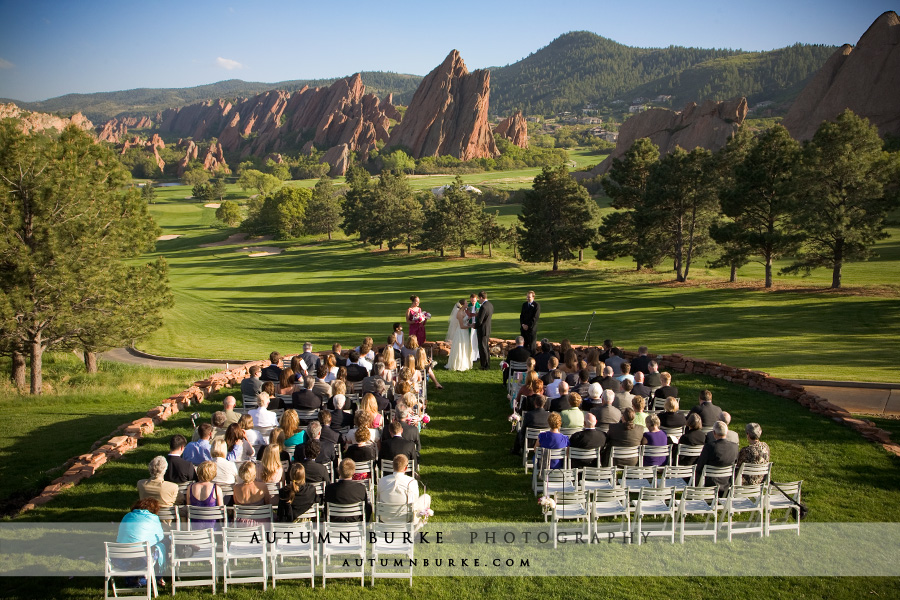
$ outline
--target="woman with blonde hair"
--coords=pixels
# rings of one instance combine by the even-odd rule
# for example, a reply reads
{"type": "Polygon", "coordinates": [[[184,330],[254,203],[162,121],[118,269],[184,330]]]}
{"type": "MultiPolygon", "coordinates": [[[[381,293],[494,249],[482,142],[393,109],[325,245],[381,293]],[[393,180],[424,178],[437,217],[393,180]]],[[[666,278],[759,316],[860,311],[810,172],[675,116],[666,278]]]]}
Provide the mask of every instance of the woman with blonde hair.
{"type": "Polygon", "coordinates": [[[373,394],[369,393],[365,393],[360,402],[360,412],[364,412],[370,416],[372,420],[372,427],[379,430],[383,424],[383,418],[381,414],[378,410],[377,403],[373,394]]]}
{"type": "Polygon", "coordinates": [[[299,418],[296,410],[292,409],[288,409],[284,413],[280,422],[280,426],[284,433],[284,446],[296,446],[303,443],[305,439],[305,434],[304,430],[300,428],[299,418]]]}
{"type": "Polygon", "coordinates": [[[274,483],[280,486],[284,478],[284,474],[282,462],[280,458],[279,448],[277,444],[270,444],[264,448],[260,462],[261,470],[257,475],[263,483],[274,483]]]}
{"type": "Polygon", "coordinates": [[[272,499],[265,484],[261,485],[257,480],[257,465],[252,461],[248,461],[243,464],[239,470],[238,475],[241,482],[237,483],[233,486],[233,499],[235,505],[250,506],[260,506],[272,503],[272,499]]]}
{"type": "Polygon", "coordinates": [[[327,370],[326,378],[325,376],[324,380],[327,384],[335,381],[338,371],[338,369],[335,356],[331,353],[328,353],[325,357],[323,363],[327,370]]]}
{"type": "Polygon", "coordinates": [[[414,354],[419,347],[419,343],[418,339],[416,335],[409,335],[405,341],[404,346],[401,350],[401,362],[405,363],[407,357],[414,354]]]}
{"type": "Polygon", "coordinates": [[[216,464],[217,473],[213,480],[214,483],[221,484],[233,484],[237,476],[237,469],[234,463],[227,459],[228,449],[225,440],[221,439],[214,439],[211,445],[211,453],[212,461],[216,464]]]}
{"type": "Polygon", "coordinates": [[[432,362],[428,358],[425,349],[420,347],[416,350],[415,361],[415,367],[417,371],[425,372],[435,385],[436,389],[443,389],[442,385],[437,380],[432,367],[432,362]]]}
{"type": "Polygon", "coordinates": [[[249,414],[244,414],[239,419],[238,424],[244,432],[244,437],[251,446],[257,446],[264,443],[264,439],[258,431],[254,429],[254,424],[252,416],[249,414]]]}
{"type": "MultiPolygon", "coordinates": [[[[216,463],[209,461],[205,461],[196,467],[197,482],[191,483],[186,490],[186,505],[191,506],[207,507],[224,506],[224,499],[221,488],[213,481],[217,475],[216,463]]],[[[213,520],[191,520],[191,529],[206,529],[215,527],[217,522],[213,520]]]]}
{"type": "Polygon", "coordinates": [[[372,337],[365,337],[361,345],[356,349],[361,357],[370,363],[374,363],[375,357],[375,353],[373,349],[374,345],[374,341],[372,337]]]}
{"type": "MultiPolygon", "coordinates": [[[[381,353],[381,361],[385,366],[391,378],[393,377],[393,371],[396,370],[396,363],[394,349],[390,346],[385,346],[381,353]]],[[[389,377],[384,377],[387,382],[389,377]]]]}
{"type": "Polygon", "coordinates": [[[261,462],[265,450],[274,446],[276,448],[275,453],[279,460],[280,461],[290,461],[291,457],[285,450],[285,439],[284,430],[280,427],[274,427],[269,434],[268,445],[260,447],[257,452],[256,459],[261,462]]]}

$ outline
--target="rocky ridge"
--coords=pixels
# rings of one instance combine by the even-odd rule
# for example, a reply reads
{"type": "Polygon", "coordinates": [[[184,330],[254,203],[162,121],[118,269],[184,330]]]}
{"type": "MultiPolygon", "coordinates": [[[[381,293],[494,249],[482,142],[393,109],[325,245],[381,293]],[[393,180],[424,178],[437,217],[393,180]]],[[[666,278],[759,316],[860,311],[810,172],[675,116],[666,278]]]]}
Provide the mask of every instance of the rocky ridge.
{"type": "Polygon", "coordinates": [[[76,113],[70,118],[65,118],[45,113],[33,112],[22,109],[12,102],[7,104],[0,104],[0,119],[11,118],[19,119],[23,133],[29,133],[33,131],[43,131],[49,129],[54,129],[61,131],[70,124],[74,124],[82,130],[93,130],[95,125],[80,112],[76,113]]]}
{"type": "Polygon", "coordinates": [[[516,111],[514,114],[500,122],[494,129],[493,133],[502,137],[508,140],[513,144],[522,148],[528,148],[528,142],[527,123],[524,116],[521,111],[516,111]]]}

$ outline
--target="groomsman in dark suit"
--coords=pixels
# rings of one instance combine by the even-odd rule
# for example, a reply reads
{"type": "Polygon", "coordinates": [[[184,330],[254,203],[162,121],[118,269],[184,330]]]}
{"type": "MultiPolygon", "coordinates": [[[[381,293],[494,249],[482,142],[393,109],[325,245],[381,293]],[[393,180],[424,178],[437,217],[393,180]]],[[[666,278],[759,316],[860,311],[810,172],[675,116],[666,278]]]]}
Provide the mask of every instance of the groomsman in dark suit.
{"type": "Polygon", "coordinates": [[[520,315],[520,328],[521,334],[525,340],[525,345],[534,355],[536,348],[536,335],[538,320],[540,316],[540,304],[535,301],[535,293],[532,291],[528,291],[526,297],[526,302],[523,303],[520,315]]]}
{"type": "Polygon", "coordinates": [[[482,304],[476,316],[475,324],[479,349],[479,360],[482,370],[489,370],[490,366],[489,340],[491,333],[491,319],[494,311],[492,303],[488,299],[485,291],[481,290],[478,295],[482,304]]]}

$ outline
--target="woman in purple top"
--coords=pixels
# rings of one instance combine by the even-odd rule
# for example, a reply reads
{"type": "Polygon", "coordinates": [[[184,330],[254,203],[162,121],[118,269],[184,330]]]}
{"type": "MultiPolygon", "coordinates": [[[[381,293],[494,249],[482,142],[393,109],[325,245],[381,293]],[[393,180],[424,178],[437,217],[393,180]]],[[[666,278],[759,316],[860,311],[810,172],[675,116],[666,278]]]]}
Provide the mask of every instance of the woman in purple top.
{"type": "MultiPolygon", "coordinates": [[[[221,488],[213,482],[217,472],[216,464],[211,461],[205,461],[198,466],[196,470],[198,482],[191,484],[187,490],[187,504],[193,506],[211,507],[224,505],[221,488]]],[[[218,522],[214,520],[195,519],[190,521],[190,529],[195,530],[214,528],[218,528],[218,522]]]]}
{"type": "MultiPolygon", "coordinates": [[[[569,437],[558,432],[562,424],[562,419],[560,413],[556,412],[551,412],[548,418],[548,424],[551,430],[540,433],[536,442],[535,448],[540,447],[548,449],[554,449],[567,448],[569,445],[569,437]]],[[[550,462],[550,468],[555,469],[562,468],[564,464],[564,460],[560,459],[555,459],[550,462]]]]}
{"type": "MultiPolygon", "coordinates": [[[[655,414],[651,414],[646,417],[646,421],[647,430],[644,432],[641,444],[651,446],[668,446],[668,437],[665,432],[660,430],[660,418],[655,414]]],[[[643,462],[644,466],[664,466],[667,462],[667,456],[653,456],[651,457],[644,457],[643,462]]]]}

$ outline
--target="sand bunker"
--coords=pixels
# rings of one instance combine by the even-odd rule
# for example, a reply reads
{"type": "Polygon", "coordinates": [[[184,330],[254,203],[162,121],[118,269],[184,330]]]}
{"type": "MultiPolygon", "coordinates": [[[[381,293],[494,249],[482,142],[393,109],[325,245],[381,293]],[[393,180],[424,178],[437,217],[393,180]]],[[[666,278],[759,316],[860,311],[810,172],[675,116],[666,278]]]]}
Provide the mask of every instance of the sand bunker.
{"type": "Polygon", "coordinates": [[[204,207],[209,208],[218,208],[222,205],[219,203],[208,203],[204,205],[204,207]]]}
{"type": "Polygon", "coordinates": [[[243,233],[237,233],[230,236],[224,240],[218,242],[202,244],[199,246],[204,248],[221,246],[230,245],[236,244],[244,241],[248,238],[247,234],[243,233]]]}
{"type": "Polygon", "coordinates": [[[272,247],[256,246],[254,247],[245,247],[238,251],[241,252],[250,252],[248,256],[251,257],[259,257],[276,255],[282,253],[284,249],[277,247],[272,247]]]}
{"type": "Polygon", "coordinates": [[[178,238],[182,236],[179,234],[168,234],[166,235],[158,236],[157,241],[164,241],[173,240],[178,238]]]}

